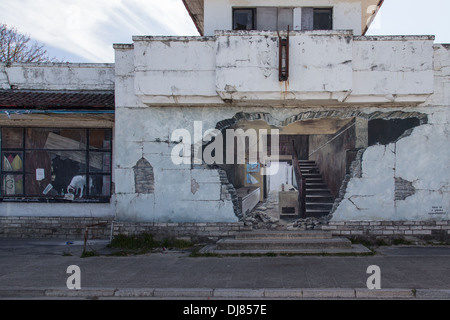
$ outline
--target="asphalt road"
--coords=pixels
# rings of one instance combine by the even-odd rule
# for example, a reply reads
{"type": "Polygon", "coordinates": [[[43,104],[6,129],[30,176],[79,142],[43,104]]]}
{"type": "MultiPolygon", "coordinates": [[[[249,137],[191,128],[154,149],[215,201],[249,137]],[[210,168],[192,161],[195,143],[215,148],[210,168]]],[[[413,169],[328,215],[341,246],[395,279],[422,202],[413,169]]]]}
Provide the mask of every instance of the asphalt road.
{"type": "MultiPolygon", "coordinates": [[[[104,255],[82,258],[83,242],[66,244],[65,240],[36,240],[0,239],[0,299],[21,298],[55,298],[68,297],[87,298],[91,297],[118,298],[185,298],[216,299],[307,298],[361,298],[450,299],[450,247],[446,246],[389,246],[377,248],[374,256],[276,256],[240,257],[190,257],[188,252],[170,250],[142,255],[117,257],[104,255]],[[372,274],[367,272],[368,266],[379,266],[380,289],[371,290],[367,289],[367,280],[372,274]],[[69,290],[66,281],[73,274],[66,271],[71,265],[79,266],[79,283],[82,290],[69,290]]],[[[90,242],[88,248],[106,253],[106,241],[90,242]]]]}

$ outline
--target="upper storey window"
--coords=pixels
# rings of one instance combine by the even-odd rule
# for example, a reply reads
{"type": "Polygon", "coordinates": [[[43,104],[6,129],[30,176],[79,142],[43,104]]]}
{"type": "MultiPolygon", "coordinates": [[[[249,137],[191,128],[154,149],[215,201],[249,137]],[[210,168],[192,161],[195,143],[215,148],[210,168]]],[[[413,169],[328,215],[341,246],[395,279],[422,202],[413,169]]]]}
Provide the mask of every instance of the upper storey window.
{"type": "Polygon", "coordinates": [[[256,9],[254,8],[243,8],[239,9],[233,9],[233,30],[254,30],[256,29],[255,20],[256,20],[255,13],[256,9]]]}
{"type": "Polygon", "coordinates": [[[313,11],[313,29],[316,30],[331,30],[332,28],[332,9],[330,8],[314,8],[313,11]]]}
{"type": "Polygon", "coordinates": [[[287,8],[265,7],[259,7],[255,8],[233,8],[233,30],[265,30],[272,31],[294,29],[294,24],[299,25],[299,21],[294,20],[301,20],[301,30],[332,30],[332,8],[310,8],[306,7],[302,8],[287,8]]]}

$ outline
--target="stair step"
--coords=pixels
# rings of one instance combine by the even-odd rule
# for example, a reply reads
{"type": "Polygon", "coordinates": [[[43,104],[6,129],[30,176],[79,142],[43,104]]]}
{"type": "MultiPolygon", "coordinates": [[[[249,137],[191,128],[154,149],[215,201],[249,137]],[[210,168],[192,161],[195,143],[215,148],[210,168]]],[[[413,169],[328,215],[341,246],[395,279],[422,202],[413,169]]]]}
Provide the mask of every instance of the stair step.
{"type": "Polygon", "coordinates": [[[306,187],[308,188],[315,189],[326,189],[328,188],[326,184],[324,183],[317,183],[313,182],[315,183],[306,183],[306,187]]]}
{"type": "Polygon", "coordinates": [[[307,183],[325,183],[322,177],[322,176],[318,177],[304,177],[307,181],[307,183]]]}
{"type": "Polygon", "coordinates": [[[247,240],[232,239],[226,238],[228,239],[220,239],[216,244],[216,248],[219,250],[278,250],[301,249],[319,249],[342,248],[351,249],[351,241],[345,238],[315,239],[257,239],[247,240]]]}
{"type": "MultiPolygon", "coordinates": [[[[323,202],[334,202],[334,198],[333,197],[329,191],[316,191],[306,190],[306,196],[321,196],[327,199],[323,202]]],[[[314,199],[315,203],[318,199],[314,199]]]]}
{"type": "Polygon", "coordinates": [[[306,168],[301,168],[300,171],[302,172],[302,176],[304,174],[312,173],[316,174],[320,174],[320,173],[319,169],[315,168],[308,169],[306,168]]]}
{"type": "Polygon", "coordinates": [[[314,178],[319,179],[317,178],[323,179],[321,174],[319,173],[305,173],[301,175],[303,176],[303,177],[307,179],[310,178],[314,178]]]}
{"type": "Polygon", "coordinates": [[[331,208],[330,210],[321,210],[307,209],[306,212],[306,216],[308,217],[312,217],[319,218],[325,216],[327,216],[330,212],[331,208]]]}
{"type": "Polygon", "coordinates": [[[334,202],[322,203],[319,202],[315,203],[306,203],[306,210],[328,210],[328,211],[332,209],[334,202]]]}
{"type": "Polygon", "coordinates": [[[306,181],[306,217],[319,217],[328,215],[332,208],[334,203],[334,197],[331,193],[327,185],[324,181],[316,162],[313,160],[300,160],[299,163],[300,168],[303,177],[306,181]]]}
{"type": "Polygon", "coordinates": [[[332,238],[332,233],[325,231],[302,231],[304,230],[296,231],[272,231],[263,230],[259,231],[239,232],[235,234],[235,240],[270,240],[307,239],[328,239],[332,238]]]}
{"type": "Polygon", "coordinates": [[[306,192],[307,194],[316,195],[327,195],[331,196],[331,194],[329,190],[328,189],[320,188],[306,188],[306,192]]]}
{"type": "Polygon", "coordinates": [[[313,195],[307,194],[306,197],[306,202],[309,203],[314,203],[321,202],[319,203],[331,202],[329,203],[334,202],[334,197],[331,195],[313,195]]]}

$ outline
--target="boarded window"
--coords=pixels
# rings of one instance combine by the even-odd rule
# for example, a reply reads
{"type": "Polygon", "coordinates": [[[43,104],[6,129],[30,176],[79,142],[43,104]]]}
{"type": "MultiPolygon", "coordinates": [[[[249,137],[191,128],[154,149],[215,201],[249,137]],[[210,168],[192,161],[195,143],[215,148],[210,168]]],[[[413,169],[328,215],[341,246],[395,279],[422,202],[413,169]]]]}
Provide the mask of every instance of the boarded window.
{"type": "Polygon", "coordinates": [[[293,29],[293,8],[262,7],[256,8],[237,8],[233,9],[233,30],[263,30],[272,31],[293,29]]]}
{"type": "Polygon", "coordinates": [[[277,30],[292,30],[293,28],[293,8],[278,8],[278,13],[277,30]]]}
{"type": "MultiPolygon", "coordinates": [[[[333,8],[319,8],[307,7],[297,8],[257,7],[255,8],[233,8],[233,30],[257,30],[278,31],[299,29],[300,26],[294,26],[294,10],[301,10],[301,30],[333,30],[333,8]]],[[[300,19],[300,13],[298,17],[300,19]]]]}
{"type": "Polygon", "coordinates": [[[314,11],[314,19],[313,17],[314,24],[313,26],[314,30],[332,30],[332,9],[330,8],[315,8],[314,11]]]}
{"type": "Polygon", "coordinates": [[[332,30],[333,26],[333,12],[332,8],[316,8],[304,7],[300,10],[302,11],[301,17],[302,21],[301,22],[302,30],[332,30]]]}
{"type": "Polygon", "coordinates": [[[257,29],[260,30],[277,30],[278,11],[277,8],[257,8],[257,29]]]}
{"type": "Polygon", "coordinates": [[[255,28],[255,9],[253,8],[240,8],[238,9],[233,9],[233,30],[254,30],[255,28]]]}
{"type": "Polygon", "coordinates": [[[133,169],[134,169],[135,181],[135,192],[143,194],[150,194],[154,193],[154,175],[153,168],[149,162],[145,158],[141,158],[136,164],[133,169]]]}

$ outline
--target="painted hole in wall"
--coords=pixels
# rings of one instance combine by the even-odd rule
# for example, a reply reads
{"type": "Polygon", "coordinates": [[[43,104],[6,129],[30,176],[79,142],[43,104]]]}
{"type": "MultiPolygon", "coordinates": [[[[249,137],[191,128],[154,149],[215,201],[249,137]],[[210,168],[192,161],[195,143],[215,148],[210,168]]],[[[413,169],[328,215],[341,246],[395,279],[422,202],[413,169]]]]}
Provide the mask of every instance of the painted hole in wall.
{"type": "Polygon", "coordinates": [[[154,193],[154,173],[152,165],[144,158],[141,158],[136,164],[133,168],[134,169],[135,183],[135,189],[136,193],[146,194],[150,194],[154,193]]]}

